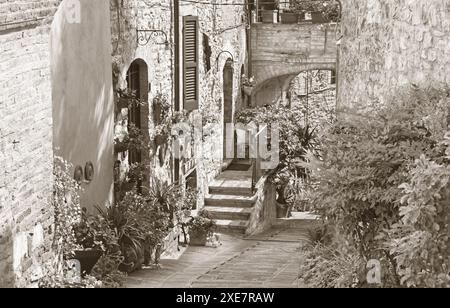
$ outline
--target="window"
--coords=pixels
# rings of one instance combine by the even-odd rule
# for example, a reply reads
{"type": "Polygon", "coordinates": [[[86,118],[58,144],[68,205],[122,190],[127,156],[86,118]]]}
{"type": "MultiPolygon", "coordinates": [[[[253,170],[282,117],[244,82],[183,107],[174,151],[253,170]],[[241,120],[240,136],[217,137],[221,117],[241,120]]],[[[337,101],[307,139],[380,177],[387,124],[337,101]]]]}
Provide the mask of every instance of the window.
{"type": "Polygon", "coordinates": [[[331,72],[331,81],[330,83],[334,85],[335,83],[336,85],[336,72],[337,71],[333,70],[331,72]]]}
{"type": "Polygon", "coordinates": [[[191,111],[199,108],[199,95],[198,58],[198,17],[186,16],[183,20],[184,27],[183,32],[183,62],[184,70],[183,74],[184,110],[191,111]]]}

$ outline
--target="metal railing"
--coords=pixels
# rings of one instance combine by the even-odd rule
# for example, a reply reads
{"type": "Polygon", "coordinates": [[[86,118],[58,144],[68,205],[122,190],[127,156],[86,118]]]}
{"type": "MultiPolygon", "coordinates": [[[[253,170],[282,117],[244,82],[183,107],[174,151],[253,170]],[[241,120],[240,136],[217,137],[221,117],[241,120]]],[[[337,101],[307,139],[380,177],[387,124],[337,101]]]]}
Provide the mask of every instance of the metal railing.
{"type": "Polygon", "coordinates": [[[269,126],[265,125],[260,130],[258,126],[259,131],[255,134],[250,136],[250,156],[252,163],[252,192],[255,192],[257,184],[262,177],[264,173],[261,167],[261,159],[262,161],[260,150],[260,136],[265,132],[267,135],[268,127],[269,126]]]}

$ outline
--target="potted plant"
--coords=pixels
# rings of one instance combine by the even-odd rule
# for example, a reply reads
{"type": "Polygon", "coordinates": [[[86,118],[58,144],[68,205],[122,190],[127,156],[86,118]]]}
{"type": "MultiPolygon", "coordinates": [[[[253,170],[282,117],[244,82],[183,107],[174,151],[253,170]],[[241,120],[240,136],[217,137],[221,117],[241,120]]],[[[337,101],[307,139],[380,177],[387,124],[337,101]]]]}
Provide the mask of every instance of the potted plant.
{"type": "Polygon", "coordinates": [[[248,78],[245,74],[243,75],[242,76],[242,90],[246,96],[251,96],[252,93],[254,88],[254,87],[256,84],[254,77],[252,77],[248,78]]]}
{"type": "Polygon", "coordinates": [[[195,246],[205,246],[207,242],[208,236],[210,236],[214,230],[216,226],[214,221],[210,217],[207,212],[202,210],[197,217],[192,217],[192,218],[188,225],[189,227],[189,231],[190,245],[195,246]]]}
{"type": "Polygon", "coordinates": [[[64,258],[67,260],[74,259],[79,261],[80,265],[80,272],[83,277],[90,275],[92,270],[105,251],[102,247],[101,242],[95,240],[96,235],[94,234],[95,232],[90,226],[84,218],[83,221],[79,224],[73,227],[75,235],[75,239],[76,243],[73,247],[72,251],[64,258]]]}

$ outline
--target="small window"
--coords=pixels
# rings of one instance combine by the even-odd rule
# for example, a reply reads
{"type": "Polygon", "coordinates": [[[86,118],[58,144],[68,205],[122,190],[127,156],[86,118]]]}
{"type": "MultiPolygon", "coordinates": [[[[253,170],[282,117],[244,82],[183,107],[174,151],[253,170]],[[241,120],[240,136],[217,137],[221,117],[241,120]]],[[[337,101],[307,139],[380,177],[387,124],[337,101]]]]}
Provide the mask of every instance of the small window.
{"type": "Polygon", "coordinates": [[[204,62],[205,72],[209,72],[211,68],[211,60],[212,50],[209,41],[209,36],[205,34],[203,34],[203,48],[204,62]]]}
{"type": "Polygon", "coordinates": [[[336,83],[336,72],[337,71],[333,70],[331,72],[331,84],[335,85],[336,83]]]}

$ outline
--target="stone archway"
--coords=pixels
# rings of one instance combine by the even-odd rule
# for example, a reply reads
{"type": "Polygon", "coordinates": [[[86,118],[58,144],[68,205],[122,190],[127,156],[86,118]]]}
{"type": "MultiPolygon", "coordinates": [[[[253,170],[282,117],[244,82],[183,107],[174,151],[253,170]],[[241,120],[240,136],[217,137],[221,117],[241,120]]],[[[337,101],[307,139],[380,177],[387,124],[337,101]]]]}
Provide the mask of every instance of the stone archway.
{"type": "MultiPolygon", "coordinates": [[[[128,130],[130,131],[132,125],[140,131],[144,140],[148,143],[150,139],[149,134],[149,116],[148,95],[149,90],[148,79],[148,67],[145,61],[141,59],[136,59],[131,64],[127,72],[126,78],[128,93],[134,95],[132,96],[140,102],[129,105],[128,112],[128,130]]],[[[148,151],[141,149],[131,149],[128,153],[128,161],[129,165],[138,164],[148,161],[149,157],[148,151]]],[[[149,183],[149,173],[147,169],[143,176],[143,180],[138,182],[138,188],[144,187],[148,187],[149,183]]]]}

